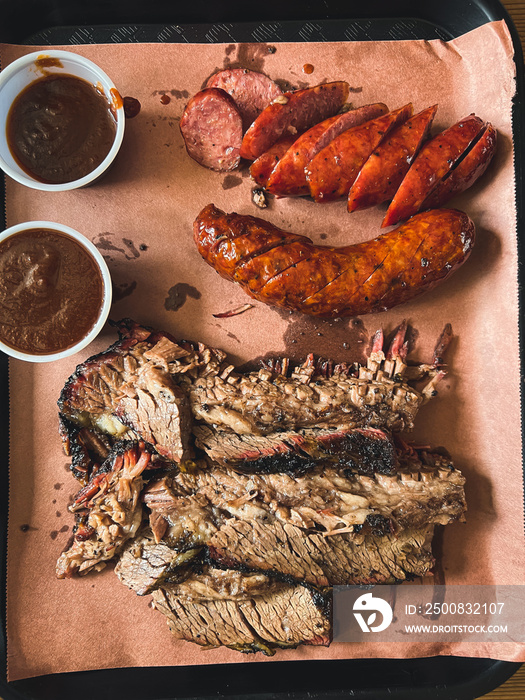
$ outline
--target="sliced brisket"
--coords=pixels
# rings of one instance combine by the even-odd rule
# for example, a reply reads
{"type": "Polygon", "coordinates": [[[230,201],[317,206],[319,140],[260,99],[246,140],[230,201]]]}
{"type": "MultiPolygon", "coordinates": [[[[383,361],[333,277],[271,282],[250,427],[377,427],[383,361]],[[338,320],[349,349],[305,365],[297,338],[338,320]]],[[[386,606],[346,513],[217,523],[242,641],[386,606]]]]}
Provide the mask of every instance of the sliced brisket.
{"type": "Polygon", "coordinates": [[[192,573],[191,564],[200,554],[201,549],[190,549],[183,552],[178,552],[163,542],[156,542],[150,529],[146,528],[124,546],[114,571],[122,583],[140,595],[145,595],[150,593],[165,582],[178,582],[183,580],[192,573]]]}
{"type": "Polygon", "coordinates": [[[215,534],[208,545],[212,560],[225,567],[277,573],[281,576],[320,587],[332,585],[359,585],[397,582],[428,574],[434,562],[431,551],[432,527],[403,531],[397,535],[368,535],[360,541],[348,534],[338,534],[331,536],[307,533],[302,528],[276,521],[269,525],[256,520],[250,522],[232,519],[215,534]]]}
{"type": "Polygon", "coordinates": [[[306,429],[264,435],[242,434],[218,430],[208,425],[196,425],[193,430],[197,447],[201,448],[213,462],[251,472],[281,472],[291,474],[299,474],[318,465],[334,465],[342,469],[350,469],[362,474],[384,473],[393,474],[397,470],[398,462],[392,441],[384,431],[372,428],[306,429]]]}
{"type": "Polygon", "coordinates": [[[300,468],[318,451],[326,455],[338,446],[345,450],[349,442],[337,436],[355,428],[376,428],[397,431],[411,428],[415,417],[428,392],[415,390],[403,379],[430,375],[432,384],[440,374],[435,365],[407,366],[399,343],[385,355],[376,341],[366,366],[354,367],[318,361],[311,356],[301,365],[292,369],[286,360],[254,372],[236,372],[234,366],[227,363],[224,352],[184,341],[176,341],[168,334],[143,328],[130,321],[120,322],[121,339],[107,350],[79,365],[64,387],[59,400],[62,417],[77,425],[120,438],[137,436],[155,447],[161,455],[177,462],[192,458],[190,435],[194,420],[210,427],[217,433],[210,449],[221,463],[253,450],[249,443],[257,436],[270,436],[270,443],[253,447],[260,452],[261,468],[266,468],[268,453],[281,450],[276,432],[329,429],[322,442],[321,434],[308,445],[297,436],[284,437],[287,453],[300,468]],[[231,439],[221,433],[234,434],[231,439]],[[289,442],[297,444],[290,449],[289,442]]]}
{"type": "Polygon", "coordinates": [[[83,574],[93,569],[99,570],[104,567],[106,562],[119,553],[126,542],[135,536],[142,522],[143,508],[139,498],[142,489],[144,470],[152,467],[152,455],[142,444],[122,442],[114,448],[101,467],[88,483],[76,496],[70,510],[77,514],[78,519],[71,544],[58,560],[56,571],[58,578],[65,578],[77,573],[83,574]]]}
{"type": "Polygon", "coordinates": [[[180,377],[191,370],[198,376],[217,369],[224,358],[224,353],[184,342],[178,343],[167,334],[149,331],[129,321],[120,324],[122,338],[103,353],[93,357],[77,367],[75,372],[68,380],[59,399],[59,408],[63,417],[78,425],[120,437],[124,436],[128,429],[155,447],[159,454],[178,462],[192,456],[190,441],[191,417],[187,392],[179,386],[180,377]]]}
{"type": "MultiPolygon", "coordinates": [[[[268,582],[267,591],[259,578],[256,591],[250,592],[250,585],[236,579],[236,586],[247,591],[234,597],[224,596],[206,599],[199,595],[195,598],[179,596],[177,586],[166,585],[153,593],[155,607],[165,615],[170,629],[176,638],[194,642],[207,648],[225,646],[244,652],[261,651],[267,655],[273,655],[278,647],[293,648],[300,644],[329,645],[331,638],[331,607],[330,598],[303,586],[284,585],[275,589],[275,583],[268,582]]],[[[192,585],[191,579],[187,579],[186,586],[192,585]]],[[[204,585],[209,589],[209,580],[204,585]]],[[[208,572],[206,579],[211,578],[208,572]]]]}

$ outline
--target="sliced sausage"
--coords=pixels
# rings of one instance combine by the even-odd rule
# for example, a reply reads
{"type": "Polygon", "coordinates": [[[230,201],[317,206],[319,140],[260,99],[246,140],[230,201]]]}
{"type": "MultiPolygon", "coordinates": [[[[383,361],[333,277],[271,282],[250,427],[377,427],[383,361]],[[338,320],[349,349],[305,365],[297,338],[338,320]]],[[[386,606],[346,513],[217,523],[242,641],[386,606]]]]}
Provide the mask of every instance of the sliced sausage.
{"type": "Polygon", "coordinates": [[[194,224],[194,239],[200,254],[222,277],[239,283],[250,296],[264,303],[326,318],[358,315],[387,309],[409,300],[442,282],[468,258],[474,242],[475,228],[468,216],[460,211],[448,209],[433,210],[416,215],[403,225],[370,241],[338,248],[315,245],[309,238],[284,231],[259,218],[225,213],[211,204],[201,211],[194,224]]]}
{"type": "Polygon", "coordinates": [[[314,157],[306,168],[306,176],[311,195],[316,202],[327,202],[335,200],[347,195],[360,170],[372,152],[389,132],[399,124],[407,120],[412,114],[412,105],[408,104],[397,110],[388,113],[364,124],[345,131],[333,140],[314,157]]]}
{"type": "Polygon", "coordinates": [[[348,98],[349,86],[347,82],[337,81],[316,86],[292,92],[286,92],[265,108],[250,127],[244,136],[241,149],[241,157],[251,160],[255,160],[266,151],[289,129],[294,133],[304,131],[319,122],[337,113],[348,98]]]}
{"type": "Polygon", "coordinates": [[[394,196],[418,151],[427,138],[437,109],[437,104],[417,114],[391,132],[387,138],[374,150],[362,168],[349,191],[348,200],[348,211],[350,212],[374,206],[391,200],[394,196]]]}
{"type": "Polygon", "coordinates": [[[221,71],[212,76],[207,83],[207,87],[224,89],[232,97],[241,115],[245,132],[261,112],[275,99],[282,95],[282,91],[276,83],[267,76],[261,73],[241,68],[235,68],[221,71]]]}
{"type": "Polygon", "coordinates": [[[180,128],[188,154],[196,161],[202,165],[216,171],[228,171],[238,167],[240,160],[240,150],[243,132],[241,116],[231,96],[223,90],[216,88],[206,88],[191,98],[184,111],[180,121],[180,128]]]}
{"type": "Polygon", "coordinates": [[[280,160],[273,170],[266,186],[267,191],[273,194],[283,196],[295,196],[308,194],[309,190],[306,178],[305,168],[314,157],[327,145],[342,132],[368,121],[388,112],[387,106],[381,102],[363,106],[347,112],[329,118],[311,128],[295,141],[293,147],[280,160]]]}
{"type": "Polygon", "coordinates": [[[390,226],[407,219],[418,211],[439,181],[442,180],[480,132],[484,125],[481,119],[472,114],[439,134],[425,144],[422,148],[412,164],[395,195],[387,211],[381,227],[390,226]]]}
{"type": "Polygon", "coordinates": [[[439,182],[428,197],[423,202],[422,209],[439,207],[446,203],[454,196],[464,191],[474,184],[479,177],[485,172],[495,152],[497,140],[497,131],[491,124],[487,124],[481,135],[464,157],[453,168],[445,178],[439,182]]]}
{"type": "Polygon", "coordinates": [[[249,168],[251,177],[262,187],[266,188],[268,180],[272,172],[281,159],[287,152],[296,140],[298,135],[288,134],[282,136],[272,147],[253,162],[249,168]]]}

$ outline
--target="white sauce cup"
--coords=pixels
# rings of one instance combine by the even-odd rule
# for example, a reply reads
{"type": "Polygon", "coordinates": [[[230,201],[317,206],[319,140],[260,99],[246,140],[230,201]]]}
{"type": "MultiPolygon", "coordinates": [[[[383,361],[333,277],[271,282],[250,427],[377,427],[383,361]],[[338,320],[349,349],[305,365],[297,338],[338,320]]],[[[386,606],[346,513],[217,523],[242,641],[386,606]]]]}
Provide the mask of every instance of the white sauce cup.
{"type": "Polygon", "coordinates": [[[78,243],[91,255],[100,271],[103,285],[103,299],[99,315],[95,324],[85,337],[74,345],[62,351],[50,354],[30,354],[11,347],[0,340],[0,350],[12,357],[21,360],[37,363],[41,363],[64,359],[73,355],[83,349],[97,337],[108,318],[112,300],[112,286],[110,272],[103,257],[93,243],[80,233],[72,228],[55,222],[43,221],[30,221],[10,227],[0,234],[0,244],[9,237],[28,230],[41,229],[55,231],[67,235],[78,243]]]}
{"type": "Polygon", "coordinates": [[[41,52],[33,52],[14,61],[0,72],[0,168],[15,181],[34,189],[46,191],[66,191],[90,185],[102,175],[113,162],[120,148],[124,136],[125,118],[122,100],[116,100],[117,90],[110,78],[93,62],[72,52],[57,50],[48,50],[41,52]],[[81,178],[67,183],[54,184],[42,183],[24,171],[13,158],[7,141],[6,130],[7,117],[13,101],[30,84],[46,74],[70,74],[85,80],[96,88],[102,91],[107,100],[116,119],[116,130],[114,142],[107,156],[93,171],[81,178]],[[46,66],[42,68],[37,64],[38,59],[55,59],[60,62],[59,66],[46,66]]]}

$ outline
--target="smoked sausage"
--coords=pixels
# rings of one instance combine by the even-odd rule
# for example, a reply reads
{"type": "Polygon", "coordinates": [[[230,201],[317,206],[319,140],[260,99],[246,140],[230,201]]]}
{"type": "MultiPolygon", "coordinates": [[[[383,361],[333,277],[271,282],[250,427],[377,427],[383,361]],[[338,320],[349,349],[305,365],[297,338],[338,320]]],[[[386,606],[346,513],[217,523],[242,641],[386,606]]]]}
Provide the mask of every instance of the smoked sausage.
{"type": "Polygon", "coordinates": [[[349,96],[349,84],[343,81],[337,81],[291,92],[287,92],[280,96],[263,110],[244,135],[241,148],[241,156],[249,160],[254,160],[266,151],[287,131],[297,132],[304,131],[319,122],[337,113],[349,96]]]}
{"type": "Polygon", "coordinates": [[[480,137],[466,154],[445,178],[441,180],[428,197],[423,202],[422,209],[440,207],[456,195],[471,187],[486,170],[495,152],[497,140],[497,131],[491,124],[487,124],[480,137]]]}
{"type": "Polygon", "coordinates": [[[231,96],[223,90],[216,88],[206,88],[192,97],[185,108],[179,124],[187,151],[191,158],[200,164],[215,171],[227,171],[235,169],[240,163],[240,150],[243,132],[242,127],[242,118],[231,96]]]}
{"type": "Polygon", "coordinates": [[[279,162],[281,158],[285,155],[296,140],[297,136],[287,133],[280,137],[278,141],[264,153],[255,160],[251,165],[249,169],[252,179],[261,187],[265,188],[272,172],[279,162]]]}
{"type": "Polygon", "coordinates": [[[368,121],[388,112],[387,106],[382,103],[374,103],[357,108],[329,118],[312,127],[296,140],[293,145],[274,167],[266,185],[267,191],[277,196],[292,196],[307,195],[309,191],[305,169],[312,159],[327,145],[342,132],[368,121]]]}
{"type": "Polygon", "coordinates": [[[213,75],[208,81],[206,87],[213,88],[219,88],[231,95],[242,117],[244,131],[246,131],[261,112],[274,100],[280,96],[282,92],[278,85],[265,74],[243,68],[224,69],[213,75]]]}
{"type": "Polygon", "coordinates": [[[362,168],[349,191],[347,208],[349,212],[355,211],[377,205],[392,199],[401,183],[418,151],[428,135],[434,117],[437,110],[437,104],[420,112],[395,129],[372,153],[362,168]]]}
{"type": "Polygon", "coordinates": [[[194,239],[200,254],[222,277],[238,283],[252,297],[264,303],[324,318],[353,316],[386,310],[415,297],[447,279],[469,257],[475,238],[475,226],[465,213],[451,209],[432,210],[417,215],[401,226],[370,241],[338,248],[316,245],[308,237],[287,232],[260,218],[226,213],[209,203],[200,213],[194,223],[194,239]]]}
{"type": "Polygon", "coordinates": [[[474,140],[485,125],[483,121],[473,114],[467,117],[434,137],[423,146],[412,164],[390,204],[381,226],[386,227],[407,219],[419,210],[436,185],[442,180],[474,140]]]}
{"type": "Polygon", "coordinates": [[[336,200],[347,195],[359,172],[373,151],[390,131],[412,116],[412,103],[358,126],[345,131],[333,140],[314,157],[306,167],[306,176],[312,198],[317,202],[327,202],[336,200]]]}

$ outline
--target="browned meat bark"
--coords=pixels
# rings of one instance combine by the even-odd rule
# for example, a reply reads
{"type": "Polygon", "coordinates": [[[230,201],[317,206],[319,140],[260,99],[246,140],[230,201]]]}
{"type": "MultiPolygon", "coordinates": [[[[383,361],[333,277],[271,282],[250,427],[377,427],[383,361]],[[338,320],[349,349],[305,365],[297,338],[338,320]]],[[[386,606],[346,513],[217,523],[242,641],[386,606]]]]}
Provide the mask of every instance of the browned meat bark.
{"type": "Polygon", "coordinates": [[[333,465],[340,469],[349,469],[364,474],[382,473],[391,474],[397,470],[398,462],[394,447],[390,438],[384,431],[372,428],[340,429],[306,429],[269,434],[264,436],[250,434],[246,435],[216,430],[212,426],[200,425],[193,428],[197,446],[203,450],[212,462],[244,471],[255,472],[281,472],[291,474],[299,474],[320,464],[327,466],[333,465]]]}

